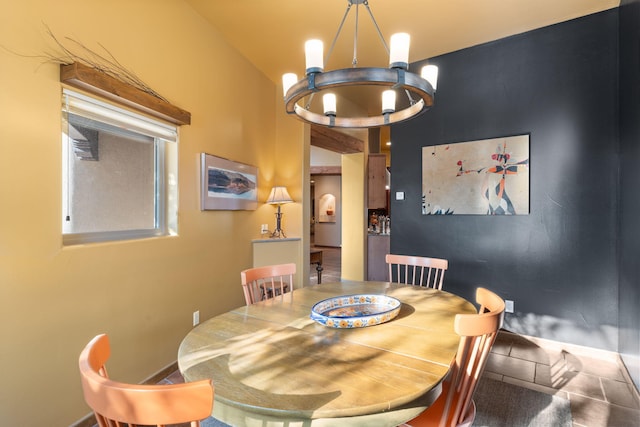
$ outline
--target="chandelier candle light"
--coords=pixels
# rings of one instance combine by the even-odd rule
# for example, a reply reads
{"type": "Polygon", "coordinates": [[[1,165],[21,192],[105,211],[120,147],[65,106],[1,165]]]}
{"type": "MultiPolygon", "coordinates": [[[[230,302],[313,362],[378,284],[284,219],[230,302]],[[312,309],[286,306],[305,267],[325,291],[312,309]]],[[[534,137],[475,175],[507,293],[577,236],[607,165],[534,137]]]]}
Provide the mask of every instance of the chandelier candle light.
{"type": "Polygon", "coordinates": [[[437,82],[438,68],[434,65],[428,65],[422,68],[421,76],[408,71],[408,63],[410,36],[406,33],[398,33],[391,36],[389,49],[371,11],[367,0],[347,0],[348,6],[333,42],[331,50],[335,44],[352,5],[356,4],[356,22],[353,63],[354,67],[324,72],[323,43],[319,40],[310,40],[305,43],[306,77],[300,80],[295,73],[284,74],[282,79],[286,112],[292,114],[309,123],[331,127],[354,128],[363,128],[378,127],[401,122],[413,118],[426,111],[433,105],[437,82]],[[356,86],[383,86],[389,88],[382,93],[382,107],[379,115],[371,116],[341,117],[337,114],[336,95],[327,91],[335,88],[356,86]],[[381,39],[383,45],[389,56],[389,68],[358,68],[356,55],[358,27],[358,8],[361,3],[365,6],[381,39]],[[314,96],[317,92],[324,92],[323,97],[324,115],[311,111],[310,106],[314,96]],[[396,89],[404,91],[410,104],[405,108],[396,111],[396,89]],[[302,99],[308,97],[306,104],[302,105],[302,99]]]}
{"type": "Polygon", "coordinates": [[[268,204],[277,205],[276,222],[276,228],[270,236],[272,238],[286,238],[285,234],[281,227],[281,221],[282,217],[281,208],[281,204],[292,203],[293,201],[287,191],[286,187],[282,186],[274,186],[266,202],[268,204]]]}

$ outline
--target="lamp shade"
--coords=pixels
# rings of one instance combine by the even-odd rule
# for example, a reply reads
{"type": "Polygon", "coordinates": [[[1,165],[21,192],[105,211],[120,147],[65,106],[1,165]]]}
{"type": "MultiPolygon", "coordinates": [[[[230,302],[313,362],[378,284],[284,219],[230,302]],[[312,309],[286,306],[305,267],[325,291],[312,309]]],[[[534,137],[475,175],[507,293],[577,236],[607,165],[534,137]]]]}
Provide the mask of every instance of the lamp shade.
{"type": "Polygon", "coordinates": [[[327,115],[336,115],[337,107],[336,95],[332,93],[328,93],[323,95],[323,100],[324,114],[327,115]]]}
{"type": "Polygon", "coordinates": [[[282,76],[283,87],[283,95],[286,96],[286,94],[290,87],[297,83],[298,79],[296,74],[294,73],[287,73],[282,76]]]}
{"type": "Polygon", "coordinates": [[[306,72],[308,76],[308,74],[313,73],[322,72],[324,68],[323,47],[323,42],[317,39],[308,40],[305,44],[306,72]]]}
{"type": "Polygon", "coordinates": [[[408,63],[410,39],[410,35],[406,33],[396,33],[391,36],[390,41],[390,58],[389,62],[391,68],[399,68],[408,69],[408,63]]]}
{"type": "Polygon", "coordinates": [[[395,111],[396,99],[396,94],[394,90],[387,90],[382,93],[382,114],[391,113],[395,111]]]}
{"type": "Polygon", "coordinates": [[[434,91],[437,90],[438,71],[438,67],[434,65],[428,65],[423,67],[421,72],[421,76],[430,83],[434,91]]]}
{"type": "Polygon", "coordinates": [[[270,194],[266,202],[268,204],[282,204],[294,202],[290,196],[285,186],[274,186],[271,190],[270,194]]]}

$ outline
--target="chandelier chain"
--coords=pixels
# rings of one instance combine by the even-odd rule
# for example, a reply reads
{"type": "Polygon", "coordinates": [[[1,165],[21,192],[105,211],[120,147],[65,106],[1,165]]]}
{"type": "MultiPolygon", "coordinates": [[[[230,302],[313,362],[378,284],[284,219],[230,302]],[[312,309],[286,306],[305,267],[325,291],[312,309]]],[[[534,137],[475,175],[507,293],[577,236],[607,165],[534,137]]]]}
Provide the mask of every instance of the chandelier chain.
{"type": "Polygon", "coordinates": [[[352,61],[352,65],[354,68],[357,67],[357,43],[358,35],[359,13],[359,4],[357,4],[356,7],[356,12],[354,38],[353,57],[352,61]]]}
{"type": "Polygon", "coordinates": [[[350,2],[344,14],[341,22],[339,26],[336,34],[329,49],[327,54],[324,59],[324,63],[327,64],[329,59],[330,58],[336,44],[338,38],[341,32],[352,5],[350,2]]]}
{"type": "Polygon", "coordinates": [[[404,89],[404,91],[410,103],[410,105],[414,105],[417,101],[412,97],[410,91],[406,89],[404,89]]]}
{"type": "Polygon", "coordinates": [[[390,52],[389,48],[380,29],[368,3],[369,2],[365,0],[363,4],[364,4],[367,10],[376,29],[380,39],[387,54],[387,56],[390,52]]]}

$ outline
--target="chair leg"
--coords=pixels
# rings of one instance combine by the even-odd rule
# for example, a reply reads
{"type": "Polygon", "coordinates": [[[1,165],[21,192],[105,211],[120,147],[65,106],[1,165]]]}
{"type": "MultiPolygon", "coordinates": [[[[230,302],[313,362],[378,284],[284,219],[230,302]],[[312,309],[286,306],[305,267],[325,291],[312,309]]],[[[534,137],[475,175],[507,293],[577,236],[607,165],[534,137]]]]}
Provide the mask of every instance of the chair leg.
{"type": "Polygon", "coordinates": [[[459,423],[457,427],[471,427],[475,419],[476,415],[476,408],[475,401],[471,400],[468,407],[463,420],[459,423]]]}

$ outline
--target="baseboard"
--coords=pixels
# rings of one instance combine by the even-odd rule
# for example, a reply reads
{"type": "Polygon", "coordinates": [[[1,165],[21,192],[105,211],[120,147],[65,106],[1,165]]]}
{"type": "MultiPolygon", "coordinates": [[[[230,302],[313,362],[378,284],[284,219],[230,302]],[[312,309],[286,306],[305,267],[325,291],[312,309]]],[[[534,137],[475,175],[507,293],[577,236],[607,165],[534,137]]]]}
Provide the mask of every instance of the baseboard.
{"type": "Polygon", "coordinates": [[[88,414],[88,415],[74,423],[69,426],[70,427],[94,427],[97,425],[97,421],[93,413],[88,414]]]}
{"type": "Polygon", "coordinates": [[[157,384],[165,378],[170,374],[178,369],[177,361],[167,365],[167,366],[151,376],[144,380],[141,384],[157,384]]]}
{"type": "Polygon", "coordinates": [[[517,335],[537,344],[540,344],[546,348],[553,348],[559,351],[565,350],[573,354],[599,359],[615,363],[620,367],[627,384],[631,386],[633,392],[640,401],[640,393],[629,373],[627,367],[619,353],[612,351],[556,341],[512,332],[505,329],[500,329],[500,333],[507,334],[517,335]]]}
{"type": "Polygon", "coordinates": [[[547,339],[510,331],[506,329],[500,329],[500,333],[516,335],[546,348],[551,348],[560,351],[565,350],[575,354],[605,360],[611,362],[620,362],[620,355],[616,352],[569,343],[547,339]]]}

